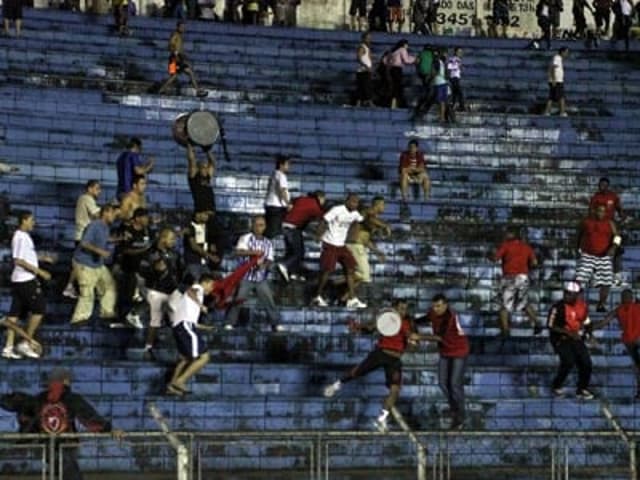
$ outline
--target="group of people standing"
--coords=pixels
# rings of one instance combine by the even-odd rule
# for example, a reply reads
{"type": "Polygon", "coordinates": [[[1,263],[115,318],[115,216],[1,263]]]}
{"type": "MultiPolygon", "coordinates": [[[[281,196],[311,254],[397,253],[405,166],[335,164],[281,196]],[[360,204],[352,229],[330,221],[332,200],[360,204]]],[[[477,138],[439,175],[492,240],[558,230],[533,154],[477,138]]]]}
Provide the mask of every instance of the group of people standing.
{"type": "Polygon", "coordinates": [[[459,46],[455,48],[453,54],[449,58],[446,49],[426,45],[418,55],[412,55],[409,51],[409,42],[403,39],[397,42],[394,47],[384,52],[376,63],[371,47],[371,33],[367,32],[362,34],[357,50],[355,106],[384,106],[392,108],[408,108],[408,103],[405,96],[405,80],[412,77],[405,75],[406,68],[414,68],[423,88],[423,95],[418,101],[413,117],[414,119],[423,117],[434,104],[438,104],[438,119],[442,122],[453,121],[456,116],[452,113],[456,110],[464,111],[466,107],[462,83],[462,73],[464,69],[462,60],[463,52],[459,46]]]}

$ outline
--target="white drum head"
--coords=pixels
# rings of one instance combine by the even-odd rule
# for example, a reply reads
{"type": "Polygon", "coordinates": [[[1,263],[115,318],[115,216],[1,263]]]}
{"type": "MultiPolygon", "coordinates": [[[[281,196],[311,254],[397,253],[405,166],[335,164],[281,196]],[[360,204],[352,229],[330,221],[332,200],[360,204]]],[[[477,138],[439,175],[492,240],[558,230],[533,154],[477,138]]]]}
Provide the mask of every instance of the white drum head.
{"type": "Polygon", "coordinates": [[[379,333],[384,336],[392,336],[396,335],[400,332],[401,328],[402,320],[398,312],[392,309],[386,309],[381,311],[376,318],[376,327],[379,333]]]}

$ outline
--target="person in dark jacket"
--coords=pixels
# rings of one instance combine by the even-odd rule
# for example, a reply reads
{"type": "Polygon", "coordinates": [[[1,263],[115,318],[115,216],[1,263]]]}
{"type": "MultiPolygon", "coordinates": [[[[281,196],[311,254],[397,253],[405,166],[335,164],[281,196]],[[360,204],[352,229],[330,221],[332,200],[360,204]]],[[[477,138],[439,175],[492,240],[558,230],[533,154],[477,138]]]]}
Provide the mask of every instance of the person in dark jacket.
{"type": "MultiPolygon", "coordinates": [[[[48,382],[47,389],[34,396],[20,392],[16,392],[0,396],[0,408],[10,411],[16,412],[20,433],[42,433],[54,436],[66,433],[72,433],[77,431],[76,421],[80,422],[87,431],[96,433],[105,432],[110,432],[115,439],[121,440],[125,433],[120,430],[113,430],[110,422],[99,415],[93,407],[83,396],[72,391],[71,386],[72,376],[69,370],[62,368],[56,368],[51,371],[48,382]]],[[[65,480],[82,480],[83,477],[77,461],[77,447],[63,448],[62,467],[65,480]]],[[[60,464],[59,458],[54,458],[50,460],[55,466],[60,464]]],[[[56,453],[61,449],[55,448],[56,453]]]]}

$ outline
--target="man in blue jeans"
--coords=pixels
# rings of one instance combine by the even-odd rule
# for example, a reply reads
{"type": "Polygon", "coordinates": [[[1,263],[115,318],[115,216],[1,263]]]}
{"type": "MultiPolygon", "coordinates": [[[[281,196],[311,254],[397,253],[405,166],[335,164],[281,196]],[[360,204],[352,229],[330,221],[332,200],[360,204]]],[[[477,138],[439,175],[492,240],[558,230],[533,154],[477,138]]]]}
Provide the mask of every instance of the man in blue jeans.
{"type": "Polygon", "coordinates": [[[432,299],[432,305],[426,317],[431,325],[434,336],[439,337],[439,385],[448,401],[452,422],[450,428],[457,431],[463,427],[465,416],[464,379],[466,363],[470,348],[468,339],[461,326],[456,312],[448,306],[448,299],[442,294],[437,294],[432,299]]]}
{"type": "Polygon", "coordinates": [[[303,236],[303,232],[310,222],[317,220],[321,220],[324,214],[325,193],[321,191],[316,191],[306,196],[297,198],[293,200],[291,209],[286,215],[282,224],[284,234],[286,253],[281,262],[276,265],[280,273],[285,281],[296,280],[304,281],[303,268],[302,263],[304,259],[305,251],[303,236]]]}

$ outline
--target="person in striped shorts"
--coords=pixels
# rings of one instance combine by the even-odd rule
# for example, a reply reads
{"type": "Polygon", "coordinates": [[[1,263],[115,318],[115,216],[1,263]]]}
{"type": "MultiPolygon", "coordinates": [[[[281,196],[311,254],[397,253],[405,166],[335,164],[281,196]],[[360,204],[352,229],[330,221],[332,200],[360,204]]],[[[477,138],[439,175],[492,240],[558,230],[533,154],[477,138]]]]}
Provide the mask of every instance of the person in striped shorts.
{"type": "Polygon", "coordinates": [[[576,270],[576,279],[583,287],[590,283],[595,287],[600,287],[599,303],[598,301],[597,312],[606,312],[606,303],[610,288],[613,283],[613,269],[612,258],[616,248],[620,246],[621,240],[614,222],[606,218],[605,207],[601,205],[597,207],[589,217],[582,222],[578,235],[578,243],[579,257],[576,270]]]}

